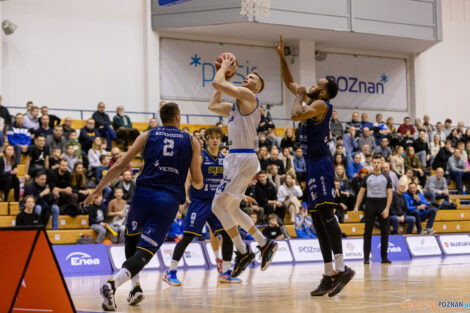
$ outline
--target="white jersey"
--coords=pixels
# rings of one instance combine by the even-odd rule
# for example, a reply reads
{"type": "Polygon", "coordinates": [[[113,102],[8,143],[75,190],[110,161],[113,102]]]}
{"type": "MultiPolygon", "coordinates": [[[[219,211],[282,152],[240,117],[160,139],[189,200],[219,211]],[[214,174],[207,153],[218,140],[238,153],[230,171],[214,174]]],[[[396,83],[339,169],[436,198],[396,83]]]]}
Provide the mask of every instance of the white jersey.
{"type": "Polygon", "coordinates": [[[237,101],[235,101],[232,107],[229,118],[228,123],[228,135],[229,139],[228,143],[229,147],[229,150],[238,149],[256,149],[258,145],[257,129],[261,119],[261,115],[259,109],[259,101],[256,96],[257,105],[253,112],[249,114],[245,115],[240,112],[237,101]]]}

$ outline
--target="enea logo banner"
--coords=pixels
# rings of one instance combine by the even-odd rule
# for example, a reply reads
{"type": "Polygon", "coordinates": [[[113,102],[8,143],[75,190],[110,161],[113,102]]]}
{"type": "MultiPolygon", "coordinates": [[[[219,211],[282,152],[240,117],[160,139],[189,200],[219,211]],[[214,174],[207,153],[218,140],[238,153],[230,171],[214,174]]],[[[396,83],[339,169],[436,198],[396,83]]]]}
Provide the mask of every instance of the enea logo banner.
{"type": "Polygon", "coordinates": [[[407,111],[406,61],[402,59],[362,56],[346,54],[328,53],[325,60],[316,62],[316,74],[318,78],[325,77],[332,79],[338,84],[339,91],[338,95],[332,102],[335,106],[341,108],[356,109],[358,108],[367,109],[407,111]]]}
{"type": "Polygon", "coordinates": [[[65,276],[90,275],[102,275],[111,273],[111,268],[106,245],[100,244],[95,244],[91,245],[58,245],[52,246],[56,255],[62,271],[65,276]]]}

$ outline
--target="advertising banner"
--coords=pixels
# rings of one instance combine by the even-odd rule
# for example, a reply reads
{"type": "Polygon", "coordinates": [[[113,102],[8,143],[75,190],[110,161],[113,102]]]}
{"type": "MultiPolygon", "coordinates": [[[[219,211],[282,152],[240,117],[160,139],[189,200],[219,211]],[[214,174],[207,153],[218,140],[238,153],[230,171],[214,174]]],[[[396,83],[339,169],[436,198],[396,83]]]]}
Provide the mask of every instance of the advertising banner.
{"type": "Polygon", "coordinates": [[[61,269],[64,276],[99,275],[111,274],[112,272],[111,266],[106,245],[102,244],[90,244],[82,245],[77,244],[73,245],[54,245],[53,249],[59,263],[61,269]]]}
{"type": "Polygon", "coordinates": [[[470,254],[470,236],[466,234],[460,235],[439,235],[439,242],[445,255],[453,255],[466,254],[470,254]]]}
{"type": "MultiPolygon", "coordinates": [[[[409,260],[410,256],[404,237],[401,235],[390,235],[388,243],[388,258],[392,261],[396,261],[409,260]]],[[[381,262],[381,255],[380,251],[381,247],[381,243],[380,236],[372,236],[372,260],[376,262],[381,262]]]]}
{"type": "Polygon", "coordinates": [[[414,257],[425,256],[441,256],[442,254],[441,249],[435,236],[406,236],[405,239],[407,243],[409,250],[410,254],[414,257]]]}

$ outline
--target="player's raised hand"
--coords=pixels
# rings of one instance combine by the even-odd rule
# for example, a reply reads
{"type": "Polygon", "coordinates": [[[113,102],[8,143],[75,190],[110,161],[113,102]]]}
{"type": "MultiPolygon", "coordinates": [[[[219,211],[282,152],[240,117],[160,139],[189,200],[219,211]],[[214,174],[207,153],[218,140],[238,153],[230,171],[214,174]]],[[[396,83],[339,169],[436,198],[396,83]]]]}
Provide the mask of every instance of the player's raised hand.
{"type": "Polygon", "coordinates": [[[297,96],[301,96],[302,98],[306,96],[307,92],[306,87],[301,85],[298,85],[296,88],[296,94],[297,96]]]}
{"type": "Polygon", "coordinates": [[[256,206],[257,202],[254,198],[253,198],[249,196],[247,196],[245,195],[243,200],[250,206],[252,206],[252,204],[255,204],[256,206]]]}
{"type": "Polygon", "coordinates": [[[102,191],[97,189],[95,189],[83,202],[84,206],[87,206],[91,204],[100,196],[102,191]]]}
{"type": "Polygon", "coordinates": [[[278,43],[276,48],[277,52],[278,55],[280,56],[284,56],[284,48],[282,34],[280,34],[280,39],[278,43]]]}
{"type": "Polygon", "coordinates": [[[222,58],[221,68],[225,68],[229,69],[233,67],[234,59],[234,57],[230,54],[224,54],[220,57],[222,58]]]}

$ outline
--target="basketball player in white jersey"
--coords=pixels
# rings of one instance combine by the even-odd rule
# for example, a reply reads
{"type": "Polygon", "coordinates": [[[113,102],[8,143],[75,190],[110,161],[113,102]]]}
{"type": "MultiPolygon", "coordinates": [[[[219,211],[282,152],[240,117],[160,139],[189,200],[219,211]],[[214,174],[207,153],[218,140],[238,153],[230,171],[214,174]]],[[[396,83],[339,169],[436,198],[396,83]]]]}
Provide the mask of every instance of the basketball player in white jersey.
{"type": "Polygon", "coordinates": [[[252,178],[256,175],[259,162],[254,150],[257,146],[257,129],[261,116],[259,110],[259,101],[256,94],[262,91],[265,82],[257,72],[250,73],[244,80],[240,88],[226,80],[226,74],[233,70],[232,65],[235,59],[230,55],[224,54],[222,58],[221,67],[216,74],[212,84],[215,90],[210,102],[209,109],[213,112],[225,117],[229,117],[228,124],[229,149],[230,153],[224,160],[224,177],[218,188],[212,204],[212,210],[219,219],[232,240],[237,250],[234,268],[231,275],[233,277],[239,276],[255,258],[254,254],[242,240],[238,230],[238,225],[250,233],[257,242],[262,256],[261,271],[267,270],[277,249],[277,243],[266,238],[257,228],[246,213],[240,210],[240,202],[243,198],[247,187],[252,178]],[[222,101],[222,93],[237,99],[233,104],[222,101]]]}

